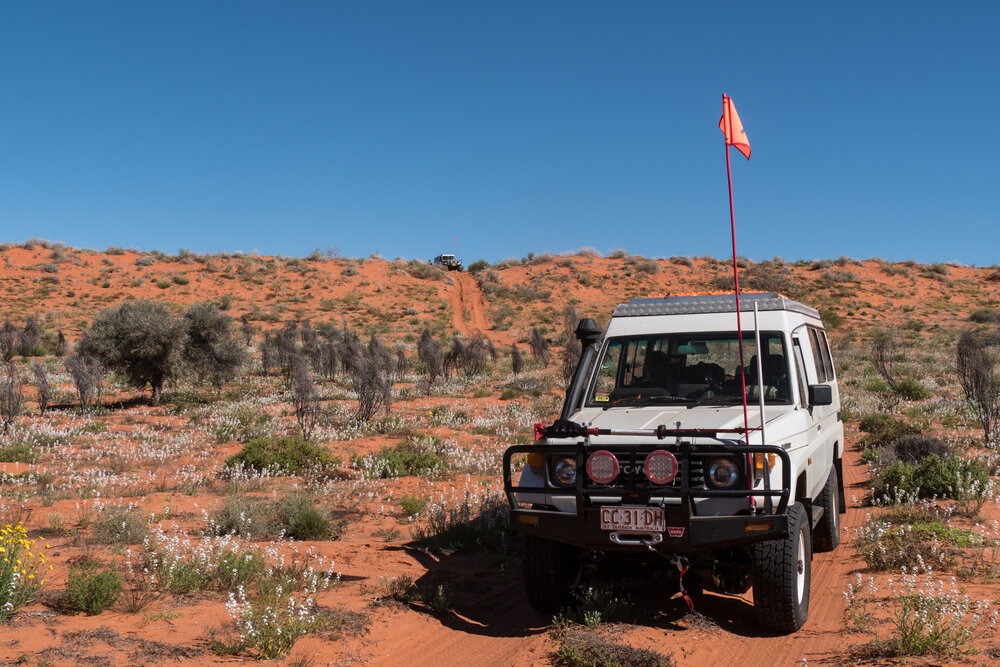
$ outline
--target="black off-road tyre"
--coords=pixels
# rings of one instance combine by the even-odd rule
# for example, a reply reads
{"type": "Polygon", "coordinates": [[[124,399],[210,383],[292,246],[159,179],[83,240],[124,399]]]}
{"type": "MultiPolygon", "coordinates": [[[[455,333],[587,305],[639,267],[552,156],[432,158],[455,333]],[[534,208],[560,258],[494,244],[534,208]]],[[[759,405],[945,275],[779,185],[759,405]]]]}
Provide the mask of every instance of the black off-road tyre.
{"type": "Polygon", "coordinates": [[[837,469],[835,465],[831,471],[825,487],[816,501],[816,506],[823,508],[823,514],[813,531],[813,544],[815,552],[829,552],[837,548],[841,542],[840,527],[840,499],[838,486],[837,469]]]}
{"type": "Polygon", "coordinates": [[[577,548],[528,534],[525,539],[525,547],[523,563],[524,584],[529,602],[534,609],[545,614],[554,614],[573,602],[572,593],[580,583],[582,570],[580,552],[577,548]]]}
{"type": "Polygon", "coordinates": [[[789,535],[783,539],[762,542],[754,545],[752,573],[754,605],[757,618],[761,625],[778,632],[791,633],[802,627],[808,616],[810,593],[812,544],[810,527],[804,506],[800,503],[796,503],[788,509],[789,535]]]}

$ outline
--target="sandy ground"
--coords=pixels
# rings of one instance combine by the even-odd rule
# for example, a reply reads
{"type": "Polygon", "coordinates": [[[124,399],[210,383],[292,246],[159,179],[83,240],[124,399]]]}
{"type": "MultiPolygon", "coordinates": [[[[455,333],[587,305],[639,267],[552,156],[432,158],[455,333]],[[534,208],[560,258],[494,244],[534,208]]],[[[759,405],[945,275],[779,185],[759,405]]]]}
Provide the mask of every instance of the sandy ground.
{"type": "MultiPolygon", "coordinates": [[[[130,297],[164,300],[179,308],[207,299],[227,299],[231,316],[248,315],[259,332],[294,319],[359,327],[376,321],[388,340],[412,340],[427,325],[442,334],[485,335],[501,348],[526,341],[532,326],[545,326],[553,336],[563,304],[572,301],[582,315],[605,317],[613,304],[632,296],[704,290],[710,277],[726,273],[726,264],[698,258],[688,263],[661,260],[658,271],[642,273],[622,260],[582,256],[508,267],[496,272],[494,294],[528,294],[505,302],[486,293],[472,274],[436,272],[417,278],[402,261],[329,259],[312,261],[243,256],[210,258],[153,256],[128,250],[100,253],[38,246],[4,249],[0,272],[7,316],[19,325],[33,314],[50,334],[63,330],[71,343],[96,311],[130,297]],[[512,323],[500,330],[493,323],[506,302],[512,323]]],[[[341,582],[317,597],[323,607],[360,614],[341,631],[302,638],[283,663],[317,665],[549,665],[554,647],[551,619],[532,611],[523,594],[519,559],[499,561],[494,553],[450,553],[423,548],[409,539],[413,525],[392,508],[405,493],[432,497],[452,489],[497,488],[498,478],[474,474],[435,482],[406,478],[360,487],[352,479],[341,481],[332,493],[357,500],[359,508],[339,540],[302,545],[335,562],[341,582]],[[374,603],[385,580],[408,575],[423,592],[442,586],[450,593],[448,610],[431,614],[425,604],[374,603]]],[[[616,630],[625,642],[670,654],[678,665],[852,665],[849,649],[871,639],[845,627],[844,588],[864,566],[851,545],[852,532],[865,521],[865,469],[850,441],[844,470],[849,508],[843,518],[844,544],[835,552],[814,557],[810,617],[804,629],[789,636],[769,636],[754,623],[751,595],[728,597],[706,593],[694,616],[686,614],[678,596],[662,590],[641,601],[645,616],[616,630]]],[[[61,613],[45,595],[0,627],[0,664],[190,665],[242,663],[252,659],[217,655],[209,649],[209,631],[229,621],[219,593],[160,598],[136,615],[114,609],[92,617],[61,613]]],[[[864,336],[877,327],[905,328],[927,338],[954,329],[972,310],[1000,303],[1000,291],[992,270],[953,266],[940,269],[865,261],[839,267],[851,276],[828,273],[838,267],[795,267],[795,278],[815,292],[820,304],[844,319],[839,336],[864,336]],[[923,308],[922,327],[912,326],[918,308],[923,308]]],[[[178,470],[188,464],[211,470],[240,445],[202,441],[163,459],[141,458],[135,473],[145,475],[145,490],[128,499],[150,513],[170,514],[159,522],[194,530],[203,512],[221,504],[220,490],[207,483],[189,495],[170,485],[178,470]]],[[[45,503],[37,495],[4,504],[5,521],[22,517],[37,539],[47,541],[55,568],[45,588],[54,592],[65,586],[68,562],[85,554],[119,562],[124,554],[86,540],[86,497],[45,503]],[[64,522],[66,531],[53,531],[54,516],[64,522]]],[[[138,438],[166,441],[189,425],[166,408],[152,409],[137,402],[97,418],[106,432],[136,432],[138,438]]],[[[440,405],[477,416],[505,406],[492,386],[486,396],[456,395],[399,401],[395,409],[416,423],[440,405]]],[[[505,443],[458,425],[426,425],[425,431],[476,451],[501,451],[505,443]]],[[[999,644],[994,629],[984,629],[976,641],[980,654],[949,659],[912,660],[906,664],[989,664],[999,644]]],[[[327,439],[323,445],[346,460],[376,451],[392,439],[376,435],[347,440],[327,439]]],[[[62,467],[56,452],[35,464],[2,464],[8,475],[62,467]]],[[[995,586],[969,585],[971,596],[997,600],[995,586]]],[[[57,452],[85,458],[97,451],[68,444],[57,452]]],[[[46,418],[56,424],[73,420],[71,409],[46,418]]],[[[555,387],[546,398],[555,406],[562,391],[555,387]]],[[[119,473],[129,473],[131,463],[111,465],[119,473]]],[[[983,512],[988,522],[997,514],[993,504],[983,512]]]]}

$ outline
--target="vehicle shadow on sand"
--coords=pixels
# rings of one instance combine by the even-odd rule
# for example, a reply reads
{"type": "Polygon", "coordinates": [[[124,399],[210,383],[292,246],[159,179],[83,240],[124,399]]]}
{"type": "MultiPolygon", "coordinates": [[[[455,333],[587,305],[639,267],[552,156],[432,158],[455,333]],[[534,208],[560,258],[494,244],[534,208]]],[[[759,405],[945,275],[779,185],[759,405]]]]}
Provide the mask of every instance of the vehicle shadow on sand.
{"type": "Polygon", "coordinates": [[[448,628],[472,634],[495,637],[525,637],[542,633],[551,625],[551,618],[537,612],[531,608],[523,592],[519,559],[508,560],[498,554],[475,551],[450,551],[411,542],[401,548],[426,568],[426,573],[414,582],[414,593],[406,603],[413,609],[432,615],[448,628]]]}
{"type": "MultiPolygon", "coordinates": [[[[415,543],[400,547],[426,567],[426,573],[414,582],[414,593],[406,603],[413,609],[433,616],[449,629],[479,635],[497,637],[524,637],[543,633],[553,627],[554,617],[537,612],[530,605],[524,592],[521,559],[517,554],[503,559],[495,553],[464,551],[452,552],[415,543]]],[[[741,637],[767,637],[778,635],[758,625],[752,604],[742,597],[705,593],[694,596],[694,612],[690,610],[678,590],[664,583],[645,580],[627,580],[614,585],[614,592],[633,604],[629,617],[620,620],[641,626],[681,633],[716,628],[741,637]]],[[[573,609],[567,609],[565,615],[572,619],[573,609]]],[[[610,585],[598,581],[597,586],[610,585]]]]}

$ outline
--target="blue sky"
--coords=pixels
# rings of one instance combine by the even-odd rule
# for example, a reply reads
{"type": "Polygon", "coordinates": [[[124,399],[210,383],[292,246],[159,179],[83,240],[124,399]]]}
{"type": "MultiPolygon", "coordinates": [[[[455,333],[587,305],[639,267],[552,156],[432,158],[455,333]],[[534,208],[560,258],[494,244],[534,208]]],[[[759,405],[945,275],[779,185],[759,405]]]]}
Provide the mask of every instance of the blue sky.
{"type": "Polygon", "coordinates": [[[752,160],[732,153],[739,254],[755,259],[870,258],[989,265],[1000,263],[997,150],[1000,2],[867,2],[437,1],[277,2],[241,1],[75,2],[0,0],[0,240],[18,242],[34,237],[84,248],[306,255],[318,247],[348,257],[427,258],[452,251],[468,262],[591,248],[662,257],[681,255],[731,256],[723,137],[717,127],[723,92],[732,95],[751,141],[752,160]]]}

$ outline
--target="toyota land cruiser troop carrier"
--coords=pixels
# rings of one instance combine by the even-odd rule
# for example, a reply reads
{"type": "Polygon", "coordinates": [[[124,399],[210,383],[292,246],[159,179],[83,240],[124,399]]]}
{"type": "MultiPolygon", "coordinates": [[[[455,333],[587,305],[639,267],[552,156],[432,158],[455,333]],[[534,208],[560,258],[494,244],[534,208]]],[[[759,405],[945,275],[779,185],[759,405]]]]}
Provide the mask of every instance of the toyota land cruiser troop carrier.
{"type": "Polygon", "coordinates": [[[733,294],[639,299],[617,306],[603,336],[593,320],[582,319],[575,333],[584,346],[559,421],[536,427],[536,444],[508,447],[504,457],[504,480],[512,528],[525,534],[524,577],[529,602],[539,611],[551,614],[570,602],[572,593],[585,579],[605,571],[642,578],[662,569],[691,606],[689,591],[710,587],[723,593],[742,594],[753,588],[754,607],[761,625],[786,633],[800,629],[808,616],[812,552],[834,550],[840,542],[840,516],[845,507],[842,480],[843,431],[836,378],[826,334],[817,310],[772,292],[740,296],[742,338],[737,332],[736,298],[733,294]]]}

